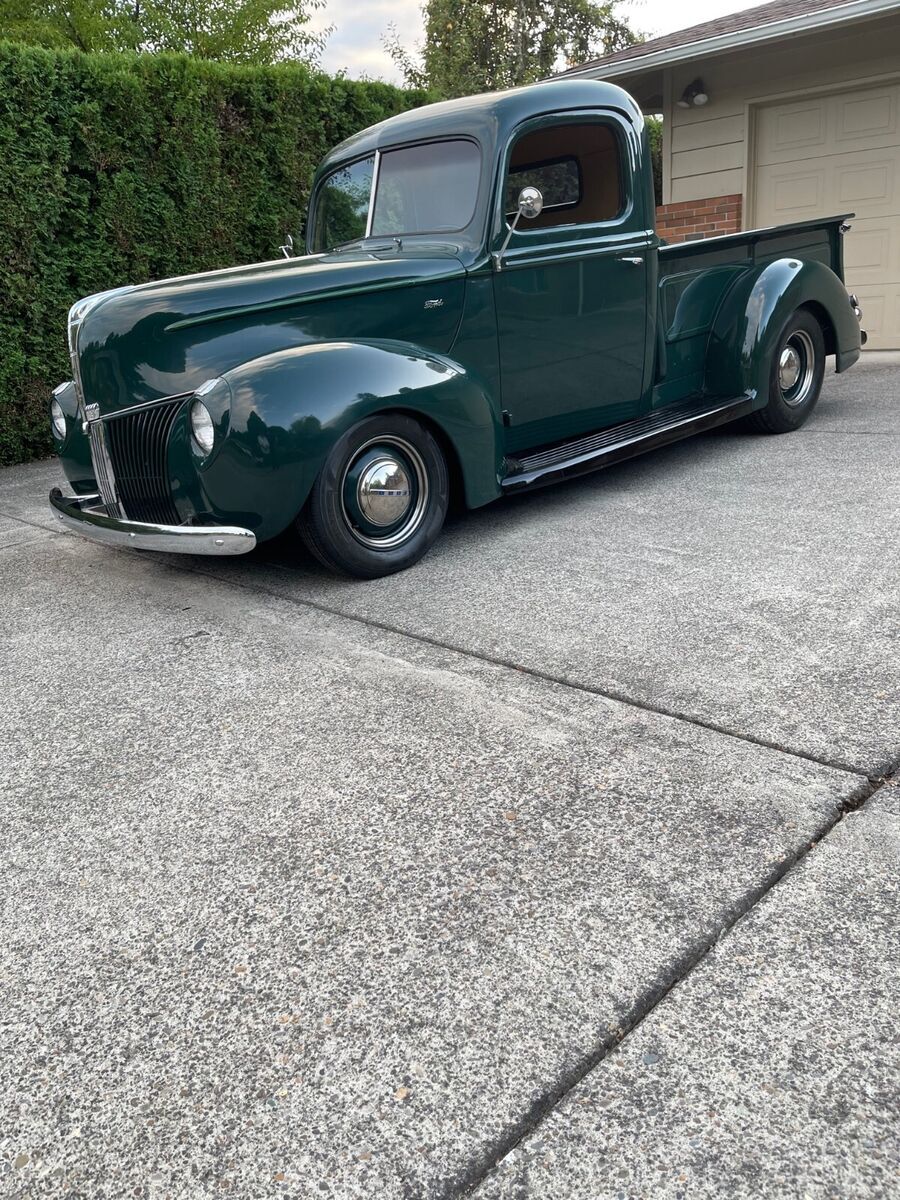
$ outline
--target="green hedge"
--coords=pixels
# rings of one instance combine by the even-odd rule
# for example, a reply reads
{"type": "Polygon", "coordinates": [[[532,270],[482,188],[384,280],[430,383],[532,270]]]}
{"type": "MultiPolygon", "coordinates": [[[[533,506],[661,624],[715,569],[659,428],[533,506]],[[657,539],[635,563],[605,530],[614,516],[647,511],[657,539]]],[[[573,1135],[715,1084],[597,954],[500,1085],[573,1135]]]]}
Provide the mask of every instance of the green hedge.
{"type": "Polygon", "coordinates": [[[65,345],[66,313],[76,298],[111,286],[275,257],[285,232],[299,230],[315,165],[332,145],[359,129],[422,101],[425,97],[381,84],[326,77],[295,63],[271,67],[239,67],[178,56],[85,55],[0,43],[0,464],[10,464],[51,453],[47,422],[49,390],[70,373],[65,345]]]}

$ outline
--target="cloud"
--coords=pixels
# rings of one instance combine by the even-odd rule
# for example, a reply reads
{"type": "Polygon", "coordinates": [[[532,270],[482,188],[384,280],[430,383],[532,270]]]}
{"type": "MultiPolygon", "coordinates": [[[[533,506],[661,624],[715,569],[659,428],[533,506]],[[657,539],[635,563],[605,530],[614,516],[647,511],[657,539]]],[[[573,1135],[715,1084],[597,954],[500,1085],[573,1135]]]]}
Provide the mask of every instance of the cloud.
{"type": "Polygon", "coordinates": [[[332,74],[342,70],[355,79],[363,75],[398,83],[402,82],[395,66],[384,50],[382,40],[392,22],[396,26],[403,42],[412,50],[422,37],[421,0],[350,0],[328,0],[324,9],[316,13],[313,22],[316,28],[334,26],[322,58],[322,68],[332,74]]]}

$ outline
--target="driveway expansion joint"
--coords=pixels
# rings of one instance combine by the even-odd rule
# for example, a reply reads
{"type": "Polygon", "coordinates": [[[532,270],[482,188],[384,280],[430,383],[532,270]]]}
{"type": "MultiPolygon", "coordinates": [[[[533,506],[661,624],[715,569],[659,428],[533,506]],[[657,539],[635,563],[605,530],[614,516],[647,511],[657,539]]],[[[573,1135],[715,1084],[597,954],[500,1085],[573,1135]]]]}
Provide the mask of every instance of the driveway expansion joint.
{"type": "Polygon", "coordinates": [[[817,756],[774,741],[762,738],[661,705],[654,705],[614,689],[588,685],[554,673],[544,672],[503,657],[491,655],[447,641],[412,632],[390,623],[346,612],[307,598],[294,597],[254,583],[218,574],[213,571],[170,561],[167,565],[173,570],[195,574],[297,606],[307,607],[323,613],[483,662],[487,664],[515,671],[535,679],[606,699],[662,717],[694,726],[733,739],[868,780],[874,778],[868,772],[852,764],[817,756]]]}
{"type": "MultiPolygon", "coordinates": [[[[669,719],[691,725],[726,737],[756,745],[775,752],[847,773],[874,782],[895,773],[896,764],[889,764],[876,776],[853,764],[822,757],[718,723],[663,705],[654,705],[615,689],[589,685],[554,673],[540,671],[500,656],[494,656],[447,641],[412,632],[390,623],[346,612],[314,600],[286,595],[255,583],[220,575],[213,571],[169,560],[165,563],[170,570],[212,578],[219,582],[298,606],[304,607],[427,645],[479,660],[488,664],[516,671],[540,680],[594,695],[669,719]]],[[[72,537],[77,536],[0,509],[0,515],[55,536],[72,537]]]]}
{"type": "Polygon", "coordinates": [[[796,869],[818,845],[834,831],[847,815],[857,812],[881,789],[893,784],[900,764],[898,759],[898,768],[876,780],[868,779],[842,801],[834,818],[825,822],[808,843],[780,862],[765,880],[731,905],[712,938],[687,951],[649,988],[635,1006],[632,1017],[607,1037],[570,1072],[540,1096],[497,1146],[474,1163],[464,1179],[444,1192],[436,1200],[460,1200],[477,1195],[479,1189],[514,1150],[527,1138],[536,1132],[546,1117],[652,1014],[662,1001],[699,966],[719,942],[771,892],[785,877],[796,869]]]}

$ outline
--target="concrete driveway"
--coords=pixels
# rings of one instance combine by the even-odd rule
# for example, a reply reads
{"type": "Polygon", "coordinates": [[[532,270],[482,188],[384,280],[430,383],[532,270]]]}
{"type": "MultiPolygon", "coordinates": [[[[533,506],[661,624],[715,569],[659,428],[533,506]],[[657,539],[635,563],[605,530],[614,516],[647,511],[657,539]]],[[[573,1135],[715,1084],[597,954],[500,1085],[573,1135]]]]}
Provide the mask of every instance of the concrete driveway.
{"type": "Polygon", "coordinates": [[[44,505],[55,463],[0,472],[0,583],[4,600],[2,737],[3,895],[0,1105],[4,1196],[205,1197],[546,1198],[896,1195],[900,1158],[900,1042],[895,1025],[900,965],[900,788],[890,780],[900,753],[900,442],[898,358],[872,355],[845,377],[828,377],[819,410],[801,433],[770,439],[726,429],[575,483],[456,518],[428,559],[406,574],[369,584],[336,581],[283,545],[224,562],[118,554],[57,531],[44,505]]]}

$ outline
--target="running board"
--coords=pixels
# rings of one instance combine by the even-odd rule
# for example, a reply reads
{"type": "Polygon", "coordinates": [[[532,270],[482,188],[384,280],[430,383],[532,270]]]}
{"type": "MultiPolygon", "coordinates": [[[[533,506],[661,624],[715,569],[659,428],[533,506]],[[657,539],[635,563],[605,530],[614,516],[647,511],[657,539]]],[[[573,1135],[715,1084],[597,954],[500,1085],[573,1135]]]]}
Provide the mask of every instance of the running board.
{"type": "Polygon", "coordinates": [[[509,460],[510,473],[500,482],[504,492],[544,485],[602,468],[734,420],[752,412],[757,406],[755,398],[746,395],[727,401],[716,401],[712,407],[698,408],[697,403],[674,405],[608,428],[594,434],[509,460]]]}

